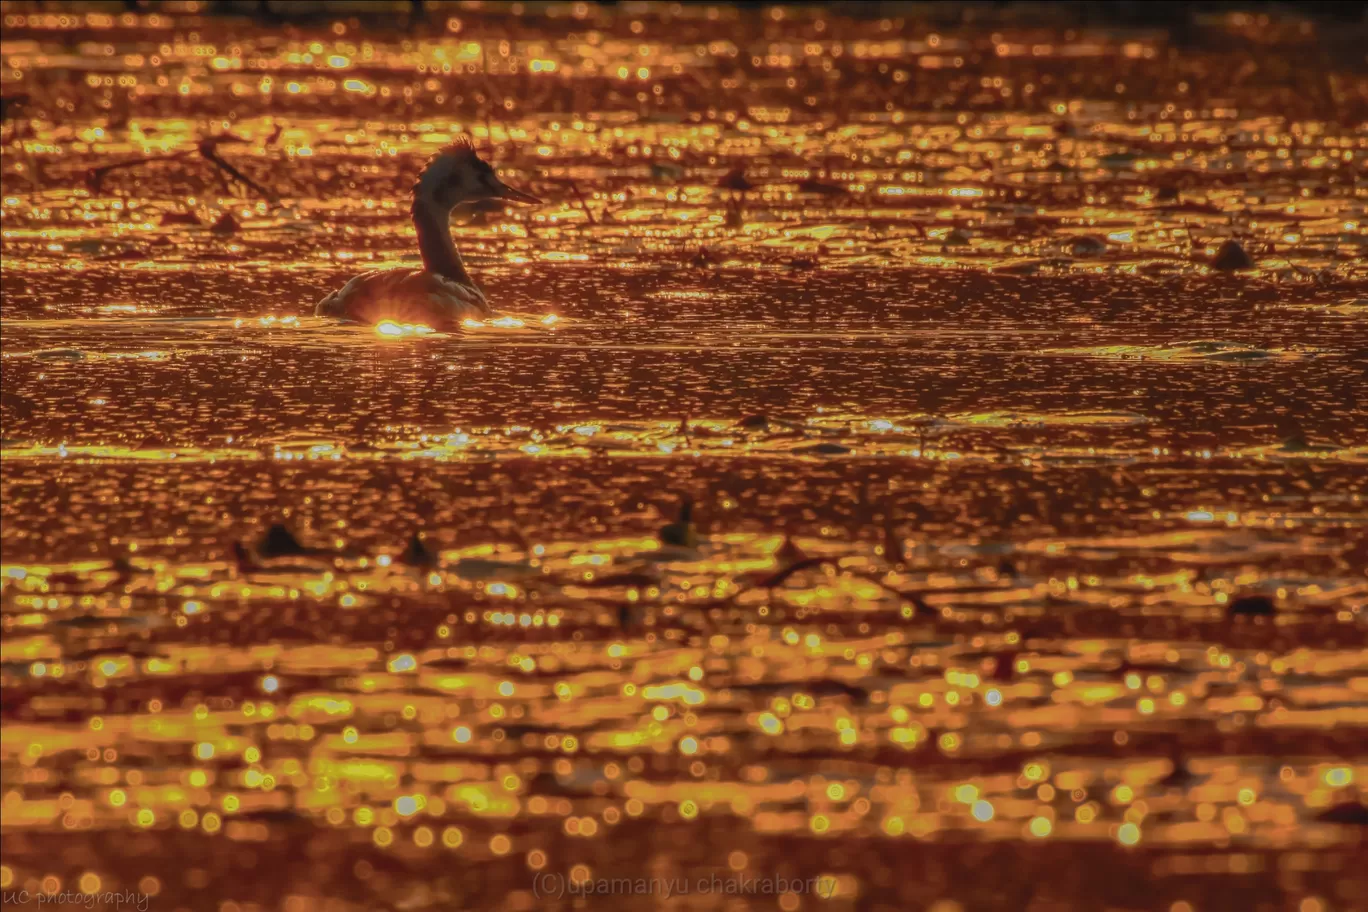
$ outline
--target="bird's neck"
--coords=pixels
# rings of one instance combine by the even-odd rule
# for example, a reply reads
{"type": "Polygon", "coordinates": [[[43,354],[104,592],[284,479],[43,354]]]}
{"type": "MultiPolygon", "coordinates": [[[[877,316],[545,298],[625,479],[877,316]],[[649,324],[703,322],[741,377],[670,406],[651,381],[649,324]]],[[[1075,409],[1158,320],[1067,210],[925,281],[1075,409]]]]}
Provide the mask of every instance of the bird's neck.
{"type": "Polygon", "coordinates": [[[419,249],[425,270],[468,285],[474,285],[453,242],[449,226],[450,212],[431,200],[415,199],[412,208],[412,216],[418,239],[419,249]]]}

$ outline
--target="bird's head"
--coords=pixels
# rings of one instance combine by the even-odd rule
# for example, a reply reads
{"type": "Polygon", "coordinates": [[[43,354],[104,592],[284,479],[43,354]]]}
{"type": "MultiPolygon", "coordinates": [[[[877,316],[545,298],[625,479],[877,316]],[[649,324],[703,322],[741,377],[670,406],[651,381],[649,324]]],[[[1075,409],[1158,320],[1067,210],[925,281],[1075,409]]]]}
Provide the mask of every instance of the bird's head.
{"type": "Polygon", "coordinates": [[[542,202],[538,198],[509,187],[500,180],[492,166],[479,157],[468,138],[462,137],[432,157],[422,171],[413,189],[415,202],[427,204],[448,212],[458,204],[490,199],[536,204],[542,202]]]}

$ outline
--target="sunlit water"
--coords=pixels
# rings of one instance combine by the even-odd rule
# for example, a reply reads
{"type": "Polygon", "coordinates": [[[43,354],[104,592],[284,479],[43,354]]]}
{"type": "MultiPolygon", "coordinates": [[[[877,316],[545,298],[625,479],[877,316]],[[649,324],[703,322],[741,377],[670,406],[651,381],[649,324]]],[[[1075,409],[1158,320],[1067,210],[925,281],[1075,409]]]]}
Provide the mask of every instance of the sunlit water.
{"type": "Polygon", "coordinates": [[[4,13],[4,94],[29,96],[5,124],[3,212],[3,883],[5,890],[144,893],[158,908],[334,910],[568,907],[568,883],[658,879],[582,903],[593,908],[1348,910],[1368,904],[1361,864],[1368,714],[1368,433],[1363,171],[1367,85],[1335,62],[1336,38],[1308,24],[1226,16],[1185,40],[1033,22],[978,25],[682,8],[600,10],[561,5],[519,19],[462,8],[410,33],[331,18],[275,31],[170,7],[155,15],[4,13]],[[462,131],[544,207],[457,217],[456,240],[504,319],[453,334],[337,326],[311,316],[314,302],[358,271],[416,260],[405,195],[422,160],[462,131]],[[818,895],[727,895],[711,877],[820,878],[818,895]],[[319,553],[268,560],[232,554],[279,521],[319,553]],[[683,499],[694,500],[697,542],[662,543],[683,499]],[[232,133],[212,151],[273,197],[267,200],[196,151],[198,140],[232,133]],[[1228,616],[1239,599],[1269,598],[1274,616],[1228,616]],[[416,530],[432,559],[402,560],[416,530]],[[1254,268],[1226,270],[1232,238],[1254,268]]]}

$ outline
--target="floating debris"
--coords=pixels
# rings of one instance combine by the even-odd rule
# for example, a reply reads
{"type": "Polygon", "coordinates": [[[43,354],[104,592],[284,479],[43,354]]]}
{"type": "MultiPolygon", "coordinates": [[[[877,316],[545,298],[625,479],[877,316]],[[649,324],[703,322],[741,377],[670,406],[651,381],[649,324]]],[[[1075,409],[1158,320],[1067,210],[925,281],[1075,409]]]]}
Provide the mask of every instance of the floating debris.
{"type": "Polygon", "coordinates": [[[235,234],[241,230],[241,226],[237,219],[229,212],[225,212],[210,226],[210,231],[217,235],[227,236],[235,234]]]}
{"type": "Polygon", "coordinates": [[[310,556],[318,552],[314,549],[305,547],[287,527],[279,523],[271,525],[257,544],[255,550],[258,555],[263,558],[293,557],[310,556]]]}
{"type": "Polygon", "coordinates": [[[1211,268],[1221,271],[1231,271],[1250,270],[1256,268],[1255,262],[1238,242],[1232,239],[1228,239],[1222,243],[1210,264],[1211,268]]]}
{"type": "Polygon", "coordinates": [[[159,217],[159,225],[164,227],[183,226],[201,226],[203,222],[193,210],[165,212],[159,217]]]}
{"type": "Polygon", "coordinates": [[[1327,810],[1317,814],[1315,819],[1319,822],[1353,826],[1368,826],[1368,806],[1356,801],[1351,801],[1338,804],[1327,810]]]}
{"type": "Polygon", "coordinates": [[[407,566],[422,569],[432,569],[440,563],[440,557],[427,546],[419,532],[413,532],[405,549],[396,560],[407,566]]]}
{"type": "Polygon", "coordinates": [[[1233,617],[1240,616],[1250,617],[1261,616],[1271,616],[1275,614],[1276,610],[1274,602],[1266,596],[1258,595],[1240,596],[1229,603],[1228,614],[1233,617]]]}
{"type": "Polygon", "coordinates": [[[1103,240],[1089,234],[1071,239],[1066,244],[1068,253],[1072,256],[1082,258],[1103,256],[1107,251],[1109,245],[1103,240]]]}
{"type": "Polygon", "coordinates": [[[697,547],[698,539],[697,533],[693,520],[693,513],[694,505],[692,499],[686,498],[681,503],[677,520],[661,528],[659,532],[659,538],[662,544],[672,546],[687,548],[697,547]]]}

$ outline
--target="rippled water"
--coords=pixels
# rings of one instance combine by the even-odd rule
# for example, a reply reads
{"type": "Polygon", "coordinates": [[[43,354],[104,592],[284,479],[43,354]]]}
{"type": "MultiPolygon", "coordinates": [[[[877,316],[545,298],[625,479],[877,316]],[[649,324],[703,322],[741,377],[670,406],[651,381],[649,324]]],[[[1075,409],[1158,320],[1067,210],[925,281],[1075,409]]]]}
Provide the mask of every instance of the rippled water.
{"type": "Polygon", "coordinates": [[[132,891],[161,909],[592,908],[1349,910],[1368,904],[1362,867],[1367,711],[1368,282],[1363,231],[1368,82],[1350,32],[1232,13],[1177,35],[1078,28],[1063,21],[874,19],[688,6],[453,8],[420,25],[334,18],[270,27],[171,4],[155,13],[45,13],[4,5],[3,280],[3,886],[7,892],[132,891]],[[312,316],[313,303],[359,271],[417,260],[405,194],[424,158],[463,131],[543,207],[457,215],[456,240],[503,319],[453,335],[337,326],[312,316]],[[276,522],[295,530],[302,553],[252,549],[276,522]],[[815,891],[780,894],[737,878],[818,879],[815,891]]]}

